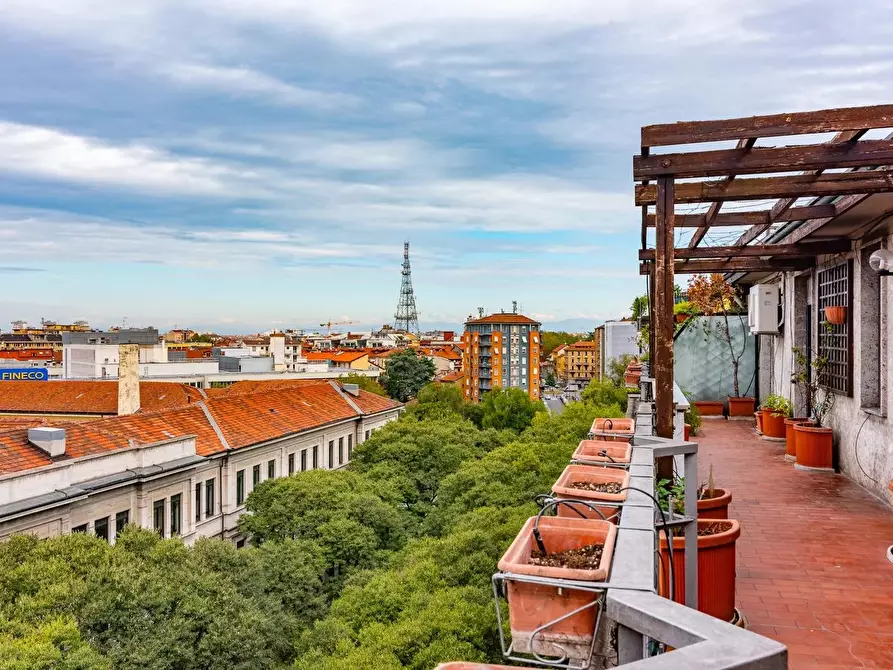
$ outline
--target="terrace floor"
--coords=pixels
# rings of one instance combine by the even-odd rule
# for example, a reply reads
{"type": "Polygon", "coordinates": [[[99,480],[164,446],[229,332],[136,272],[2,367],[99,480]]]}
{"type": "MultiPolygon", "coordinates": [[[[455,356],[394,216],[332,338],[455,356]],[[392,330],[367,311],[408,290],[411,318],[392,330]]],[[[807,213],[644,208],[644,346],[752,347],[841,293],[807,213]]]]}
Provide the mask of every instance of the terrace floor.
{"type": "Polygon", "coordinates": [[[788,645],[790,668],[893,668],[893,565],[886,559],[886,550],[893,542],[893,511],[843,475],[800,472],[783,458],[785,444],[761,440],[749,421],[704,420],[702,434],[694,439],[699,442],[699,467],[704,482],[710,463],[714,469],[715,486],[732,490],[730,516],[741,521],[742,533],[738,542],[737,605],[749,621],[747,628],[788,645]]]}

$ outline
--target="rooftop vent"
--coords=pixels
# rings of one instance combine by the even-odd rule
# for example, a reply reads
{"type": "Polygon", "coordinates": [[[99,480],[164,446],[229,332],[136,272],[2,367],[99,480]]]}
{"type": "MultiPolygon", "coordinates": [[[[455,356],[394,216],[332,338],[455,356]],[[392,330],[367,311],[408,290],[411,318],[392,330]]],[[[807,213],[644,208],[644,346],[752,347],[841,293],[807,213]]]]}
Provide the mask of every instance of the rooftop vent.
{"type": "Polygon", "coordinates": [[[51,457],[57,457],[65,454],[66,446],[66,432],[64,428],[42,427],[33,427],[28,429],[28,439],[32,444],[46,453],[51,457]]]}
{"type": "Polygon", "coordinates": [[[359,392],[359,388],[358,384],[348,383],[342,384],[342,388],[345,392],[357,397],[361,394],[359,392]]]}

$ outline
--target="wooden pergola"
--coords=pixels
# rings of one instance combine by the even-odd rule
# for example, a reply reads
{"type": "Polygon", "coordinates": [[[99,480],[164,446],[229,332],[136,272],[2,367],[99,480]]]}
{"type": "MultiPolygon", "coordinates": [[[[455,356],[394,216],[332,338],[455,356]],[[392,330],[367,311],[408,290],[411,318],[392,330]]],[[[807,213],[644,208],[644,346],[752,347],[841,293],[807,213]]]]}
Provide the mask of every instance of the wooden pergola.
{"type": "Polygon", "coordinates": [[[878,139],[865,138],[874,129],[893,129],[893,104],[720,120],[651,125],[641,129],[641,154],[633,157],[636,204],[642,207],[642,247],[639,252],[640,273],[650,277],[651,372],[656,381],[657,435],[673,437],[673,386],[674,278],[675,274],[777,272],[804,270],[814,266],[817,256],[850,251],[852,242],[845,235],[810,241],[816,233],[873,194],[893,192],[893,135],[878,139]],[[731,244],[708,245],[711,230],[747,226],[731,244]],[[792,137],[800,143],[790,146],[757,146],[758,139],[792,137]],[[676,249],[675,237],[681,228],[693,231],[686,244],[676,249]],[[692,146],[706,143],[729,143],[726,148],[692,146]],[[655,147],[675,147],[671,153],[651,153],[655,147]],[[654,230],[654,248],[648,248],[648,231],[654,230]],[[753,201],[773,201],[761,210],[753,201]],[[688,211],[677,213],[676,205],[687,205],[688,211]]]}

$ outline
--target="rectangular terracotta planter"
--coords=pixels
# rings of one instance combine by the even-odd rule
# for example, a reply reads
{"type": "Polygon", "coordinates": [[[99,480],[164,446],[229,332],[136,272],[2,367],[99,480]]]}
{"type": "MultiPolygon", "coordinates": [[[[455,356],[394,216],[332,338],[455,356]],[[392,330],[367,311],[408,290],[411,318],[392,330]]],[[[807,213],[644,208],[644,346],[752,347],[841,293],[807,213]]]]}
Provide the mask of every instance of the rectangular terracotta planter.
{"type": "MultiPolygon", "coordinates": [[[[584,465],[568,465],[551,489],[557,499],[577,499],[596,503],[600,502],[621,503],[625,501],[627,496],[627,491],[616,494],[582,490],[573,488],[572,483],[583,482],[599,484],[610,483],[616,483],[625,488],[629,486],[630,472],[613,468],[588,466],[584,465]]],[[[576,518],[601,519],[602,517],[594,510],[584,505],[576,504],[558,504],[557,509],[558,517],[576,518]]],[[[614,523],[619,509],[615,507],[596,507],[607,520],[615,516],[614,523]]]]}
{"type": "Polygon", "coordinates": [[[729,417],[751,417],[754,413],[756,400],[752,397],[728,397],[729,417]]]}
{"type": "Polygon", "coordinates": [[[629,442],[635,434],[635,420],[631,418],[596,418],[593,422],[590,431],[590,435],[592,439],[606,441],[624,441],[629,442]]]}
{"type": "Polygon", "coordinates": [[[628,443],[620,443],[608,442],[601,440],[582,440],[572,455],[573,460],[583,461],[595,463],[604,463],[629,464],[631,456],[631,452],[632,446],[628,443]]]}
{"type": "Polygon", "coordinates": [[[692,403],[697,407],[699,413],[702,417],[707,416],[722,416],[724,413],[724,403],[721,401],[696,401],[692,403]]]}
{"type": "MultiPolygon", "coordinates": [[[[597,593],[508,580],[506,582],[513,649],[523,653],[535,652],[545,656],[561,656],[566,652],[570,658],[586,658],[593,640],[598,605],[587,608],[555,624],[533,638],[533,634],[538,628],[598,599],[597,593]]],[[[600,582],[608,579],[617,530],[614,525],[606,521],[557,517],[542,517],[539,522],[539,530],[547,551],[553,553],[581,548],[593,544],[603,544],[603,552],[598,570],[589,570],[539,566],[530,563],[531,552],[537,547],[533,534],[536,517],[530,517],[498,563],[499,569],[506,573],[579,581],[600,582]]]]}

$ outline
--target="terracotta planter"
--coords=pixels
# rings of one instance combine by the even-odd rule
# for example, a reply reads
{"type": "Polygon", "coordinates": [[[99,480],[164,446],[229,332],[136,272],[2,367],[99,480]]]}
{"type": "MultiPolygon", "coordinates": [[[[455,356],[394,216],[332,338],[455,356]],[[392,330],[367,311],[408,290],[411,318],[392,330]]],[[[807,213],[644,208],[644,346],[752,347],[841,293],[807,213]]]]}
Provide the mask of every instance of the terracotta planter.
{"type": "Polygon", "coordinates": [[[728,397],[729,415],[731,417],[749,417],[754,414],[755,406],[755,398],[749,397],[728,397]]]}
{"type": "MultiPolygon", "coordinates": [[[[740,526],[737,520],[726,520],[731,526],[728,530],[714,535],[698,537],[697,545],[698,555],[698,607],[700,611],[725,621],[732,621],[735,612],[736,542],[740,534],[740,526]]],[[[673,538],[673,561],[675,576],[675,602],[685,603],[684,552],[684,538],[679,534],[673,538]]],[[[665,536],[661,533],[661,594],[665,597],[669,594],[669,558],[665,536]]],[[[717,520],[698,519],[699,528],[711,523],[717,523],[717,520]]]]}
{"type": "MultiPolygon", "coordinates": [[[[615,494],[583,490],[572,487],[573,483],[582,482],[599,484],[616,483],[625,488],[629,486],[630,472],[612,468],[581,465],[568,465],[551,489],[557,499],[576,499],[588,501],[593,503],[606,502],[618,504],[626,501],[627,491],[615,494]]],[[[573,518],[602,519],[598,512],[584,505],[576,504],[571,505],[561,504],[556,507],[558,517],[573,518]]],[[[609,506],[597,508],[606,519],[617,516],[618,508],[609,506]]]]}
{"type": "Polygon", "coordinates": [[[817,427],[808,423],[794,424],[796,451],[796,465],[800,468],[827,470],[833,470],[833,430],[825,427],[817,427]]]}
{"type": "Polygon", "coordinates": [[[684,323],[687,319],[689,315],[682,313],[677,313],[679,314],[675,314],[675,322],[678,324],[684,323]]]}
{"type": "Polygon", "coordinates": [[[764,408],[760,413],[761,417],[762,431],[763,435],[770,438],[783,439],[786,437],[785,422],[785,414],[764,408]]]}
{"type": "Polygon", "coordinates": [[[846,323],[847,315],[847,310],[846,306],[827,306],[824,310],[826,321],[832,324],[839,325],[846,323]]]}
{"type": "Polygon", "coordinates": [[[602,440],[582,440],[579,444],[572,457],[576,461],[581,461],[595,463],[606,463],[629,464],[631,456],[631,444],[619,442],[615,443],[602,440]]]}
{"type": "Polygon", "coordinates": [[[685,422],[684,427],[684,439],[685,441],[689,441],[691,436],[691,425],[685,422]]]}
{"type": "Polygon", "coordinates": [[[631,418],[596,418],[591,426],[590,433],[592,439],[604,441],[620,441],[629,442],[632,438],[635,432],[635,420],[631,418]]]}
{"type": "MultiPolygon", "coordinates": [[[[530,653],[531,649],[541,655],[560,656],[566,652],[571,658],[584,658],[588,655],[594,632],[598,606],[588,608],[555,624],[532,639],[533,632],[540,627],[596,600],[599,594],[564,588],[507,580],[507,589],[512,645],[517,652],[530,653]]],[[[499,570],[509,573],[579,581],[606,581],[609,572],[616,535],[616,527],[607,521],[576,518],[541,517],[538,529],[548,552],[559,552],[595,544],[605,545],[598,570],[588,570],[539,566],[530,564],[530,554],[537,547],[532,533],[536,517],[530,517],[498,564],[499,570]]]]}
{"type": "Polygon", "coordinates": [[[794,432],[794,426],[799,423],[809,422],[809,418],[804,417],[784,419],[786,443],[786,449],[785,458],[788,460],[796,460],[796,436],[794,432]]]}
{"type": "Polygon", "coordinates": [[[724,403],[721,401],[695,401],[693,404],[697,407],[698,411],[701,416],[723,416],[724,403]]]}
{"type": "Polygon", "coordinates": [[[624,382],[626,386],[633,387],[638,387],[640,383],[641,376],[641,372],[628,372],[624,374],[624,382]]]}
{"type": "Polygon", "coordinates": [[[435,670],[519,670],[519,666],[509,666],[489,664],[485,664],[466,662],[450,662],[436,666],[435,670]]]}
{"type": "Polygon", "coordinates": [[[758,433],[762,435],[763,431],[762,426],[763,419],[763,415],[761,411],[759,412],[755,412],[754,415],[756,422],[756,429],[758,433]]]}
{"type": "Polygon", "coordinates": [[[697,501],[698,519],[728,519],[728,507],[732,499],[731,493],[726,490],[717,488],[713,490],[714,496],[709,498],[702,498],[697,501]]]}

